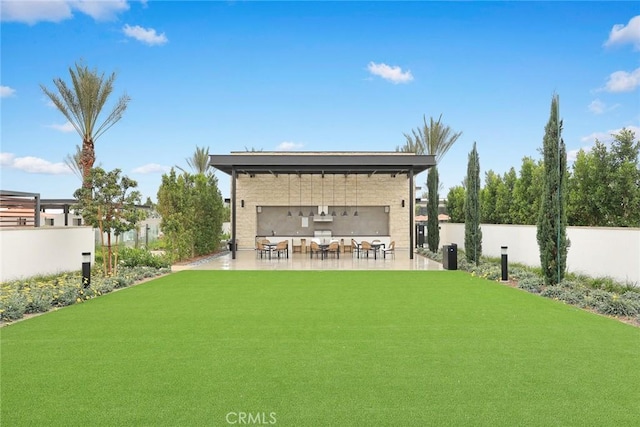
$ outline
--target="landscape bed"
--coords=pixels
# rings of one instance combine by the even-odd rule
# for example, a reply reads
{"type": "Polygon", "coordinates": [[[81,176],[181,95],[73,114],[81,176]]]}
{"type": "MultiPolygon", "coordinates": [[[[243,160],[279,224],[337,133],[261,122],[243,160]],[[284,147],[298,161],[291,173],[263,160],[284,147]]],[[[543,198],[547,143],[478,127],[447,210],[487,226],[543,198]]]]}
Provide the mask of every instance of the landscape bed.
{"type": "Polygon", "coordinates": [[[640,368],[640,329],[580,309],[458,271],[185,271],[1,328],[1,419],[3,425],[227,425],[240,420],[287,426],[354,425],[640,425],[640,368]]]}

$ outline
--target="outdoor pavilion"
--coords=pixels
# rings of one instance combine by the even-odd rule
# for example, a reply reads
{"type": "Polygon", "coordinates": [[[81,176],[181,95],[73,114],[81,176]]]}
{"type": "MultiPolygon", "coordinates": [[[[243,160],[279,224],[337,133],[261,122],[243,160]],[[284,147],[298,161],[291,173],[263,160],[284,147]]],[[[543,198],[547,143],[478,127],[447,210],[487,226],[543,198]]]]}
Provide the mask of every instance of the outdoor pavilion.
{"type": "MultiPolygon", "coordinates": [[[[344,177],[344,201],[345,213],[347,206],[347,193],[355,195],[355,216],[358,211],[358,194],[369,194],[369,203],[386,207],[384,212],[389,212],[391,206],[398,207],[397,212],[402,214],[402,218],[394,217],[401,226],[401,232],[406,234],[409,248],[414,247],[414,209],[415,191],[414,176],[435,165],[435,158],[431,155],[417,155],[413,153],[385,152],[233,152],[228,155],[211,155],[209,165],[231,176],[231,241],[238,242],[238,199],[242,198],[240,208],[245,209],[245,197],[259,200],[250,206],[247,199],[247,207],[256,207],[252,212],[262,212],[262,207],[270,204],[283,206],[287,205],[291,217],[291,195],[300,192],[300,216],[302,211],[303,178],[309,176],[310,192],[305,188],[305,194],[310,193],[311,205],[314,206],[313,200],[323,200],[323,206],[326,193],[324,180],[321,180],[322,197],[313,188],[313,176],[318,174],[322,178],[333,175],[333,181],[326,186],[333,186],[334,211],[336,206],[335,199],[335,176],[344,177]],[[291,192],[291,175],[298,179],[298,191],[291,192]],[[275,181],[279,176],[287,176],[287,180],[275,181]],[[395,181],[406,177],[406,182],[395,181]],[[239,187],[243,196],[238,197],[239,187]],[[370,179],[371,183],[366,182],[366,178],[370,179]],[[390,190],[385,192],[387,186],[390,190]],[[361,180],[359,185],[358,176],[361,180]]],[[[236,258],[237,245],[231,245],[232,259],[236,258]]],[[[413,251],[409,250],[409,258],[413,260],[413,251]]],[[[243,219],[252,217],[244,214],[243,219]]],[[[323,207],[321,216],[325,216],[323,207]]]]}

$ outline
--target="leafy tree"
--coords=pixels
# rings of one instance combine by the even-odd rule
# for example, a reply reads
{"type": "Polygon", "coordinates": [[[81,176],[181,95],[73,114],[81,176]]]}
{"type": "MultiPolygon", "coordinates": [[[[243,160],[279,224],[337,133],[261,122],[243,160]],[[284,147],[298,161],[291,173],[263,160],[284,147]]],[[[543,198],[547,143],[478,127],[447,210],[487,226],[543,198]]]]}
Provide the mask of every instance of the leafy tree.
{"type": "MultiPolygon", "coordinates": [[[[412,152],[420,155],[425,154],[434,155],[437,165],[451,147],[459,138],[463,132],[454,133],[450,127],[441,122],[442,114],[436,122],[431,116],[429,123],[426,120],[426,116],[423,116],[424,125],[414,130],[413,129],[411,134],[404,134],[406,140],[404,145],[396,147],[396,151],[401,152],[412,152]]],[[[428,201],[427,199],[428,213],[427,228],[428,234],[427,239],[429,250],[434,252],[438,251],[439,239],[438,206],[439,202],[439,177],[436,165],[429,170],[427,177],[428,201]]]]}
{"type": "Polygon", "coordinates": [[[633,132],[627,129],[622,129],[619,133],[613,135],[614,139],[609,150],[605,144],[597,140],[590,151],[580,150],[572,167],[572,173],[568,183],[569,190],[568,205],[569,223],[573,225],[600,226],[629,226],[636,227],[640,226],[640,167],[638,163],[640,145],[633,132]]]}
{"type": "Polygon", "coordinates": [[[539,211],[542,189],[543,166],[540,161],[535,161],[529,157],[523,157],[518,178],[513,186],[512,201],[510,209],[510,215],[514,224],[526,224],[531,225],[536,224],[539,211]]]}
{"type": "Polygon", "coordinates": [[[162,175],[162,183],[158,192],[158,210],[162,217],[161,224],[169,252],[174,260],[180,260],[213,252],[218,248],[222,231],[223,213],[223,201],[217,185],[217,178],[212,174],[197,174],[193,175],[185,172],[178,176],[173,168],[169,174],[162,175]]]}
{"type": "Polygon", "coordinates": [[[194,253],[197,255],[209,254],[217,250],[221,240],[224,210],[222,197],[218,189],[217,178],[212,174],[208,175],[200,174],[194,175],[193,194],[194,219],[193,223],[195,231],[194,236],[194,253]]]}
{"type": "Polygon", "coordinates": [[[504,174],[501,180],[501,185],[498,187],[496,195],[496,211],[495,209],[496,219],[498,224],[510,224],[514,223],[511,214],[511,207],[514,187],[517,180],[517,176],[514,168],[512,167],[509,171],[504,174]]]}
{"type": "Polygon", "coordinates": [[[117,248],[118,238],[122,233],[136,228],[138,222],[144,218],[144,212],[136,207],[140,204],[141,194],[137,191],[129,191],[137,187],[137,182],[125,176],[120,177],[121,169],[115,169],[107,173],[100,167],[89,170],[89,188],[83,186],[73,194],[79,201],[75,209],[84,219],[87,223],[100,230],[101,244],[105,274],[111,275],[117,265],[117,248]],[[115,242],[116,252],[112,251],[112,233],[116,238],[115,242]],[[107,244],[105,245],[104,238],[106,234],[107,244]]]}
{"type": "Polygon", "coordinates": [[[500,216],[497,210],[498,194],[501,190],[500,189],[503,185],[502,179],[500,175],[496,174],[493,170],[490,170],[485,173],[485,185],[480,194],[481,200],[481,210],[482,208],[481,217],[485,223],[495,224],[500,223],[500,216]]]}
{"type": "Polygon", "coordinates": [[[447,197],[446,208],[447,206],[447,212],[450,218],[450,222],[457,223],[463,223],[465,220],[465,212],[464,207],[466,194],[465,187],[462,185],[450,187],[447,197]]]}
{"type": "Polygon", "coordinates": [[[480,226],[480,166],[478,153],[476,147],[476,143],[474,142],[473,148],[469,155],[468,162],[467,173],[465,181],[467,190],[465,199],[464,208],[465,236],[465,254],[468,262],[474,262],[478,265],[482,252],[482,232],[480,226]]]}
{"type": "Polygon", "coordinates": [[[612,182],[611,189],[613,196],[614,204],[618,209],[614,210],[617,214],[614,221],[616,226],[640,227],[640,165],[639,161],[640,145],[640,141],[635,139],[635,135],[633,131],[627,129],[623,129],[617,134],[613,135],[614,139],[611,149],[613,170],[615,171],[612,182]]]}
{"type": "Polygon", "coordinates": [[[537,225],[537,239],[540,250],[541,267],[546,285],[553,285],[561,282],[565,272],[568,243],[566,235],[567,217],[566,202],[567,182],[566,149],[561,136],[562,128],[562,122],[559,116],[559,101],[556,94],[552,99],[550,116],[546,126],[543,141],[544,171],[542,200],[537,225]]]}
{"type": "Polygon", "coordinates": [[[120,97],[105,119],[101,123],[99,120],[104,107],[113,90],[113,86],[116,76],[114,72],[105,79],[104,73],[99,74],[97,70],[90,70],[87,66],[76,63],[75,70],[70,67],[69,71],[72,83],[70,87],[60,77],[53,80],[57,93],[41,85],[41,89],[44,93],[73,126],[82,139],[81,159],[84,187],[90,189],[91,182],[90,174],[95,162],[94,144],[103,133],[121,119],[130,99],[126,94],[120,97]]]}
{"type": "Polygon", "coordinates": [[[594,147],[588,152],[582,149],[578,152],[572,168],[572,173],[568,183],[568,220],[570,224],[575,225],[593,226],[606,225],[606,218],[610,216],[612,202],[609,187],[611,180],[611,171],[608,164],[608,155],[606,146],[596,139],[594,147]]]}

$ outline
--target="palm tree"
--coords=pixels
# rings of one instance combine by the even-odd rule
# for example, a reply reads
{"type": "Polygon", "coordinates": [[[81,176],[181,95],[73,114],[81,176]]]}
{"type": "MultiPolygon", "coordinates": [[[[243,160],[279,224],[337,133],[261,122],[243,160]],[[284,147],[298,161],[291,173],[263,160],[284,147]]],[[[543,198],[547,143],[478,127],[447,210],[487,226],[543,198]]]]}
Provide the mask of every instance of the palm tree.
{"type": "Polygon", "coordinates": [[[82,165],[81,161],[82,157],[82,151],[80,146],[76,144],[76,150],[74,154],[67,154],[63,161],[69,168],[81,181],[83,180],[82,165]]]}
{"type": "Polygon", "coordinates": [[[47,89],[44,85],[40,85],[43,91],[58,109],[68,120],[82,138],[81,161],[82,169],[83,187],[91,188],[90,172],[95,162],[94,143],[103,133],[121,119],[130,99],[126,94],[122,95],[105,119],[100,124],[99,119],[104,106],[112,92],[116,76],[114,72],[106,78],[104,73],[99,74],[97,70],[91,70],[86,66],[76,62],[74,71],[70,66],[71,87],[60,78],[55,78],[53,81],[58,93],[47,89]]]}
{"type": "Polygon", "coordinates": [[[454,133],[448,125],[444,125],[441,121],[442,115],[436,121],[431,117],[428,124],[426,120],[426,116],[423,116],[424,123],[423,127],[412,130],[412,135],[404,134],[406,140],[405,145],[396,147],[396,151],[401,152],[412,152],[420,155],[427,154],[435,156],[436,166],[430,168],[427,176],[428,204],[427,237],[429,249],[434,252],[438,251],[439,239],[438,210],[439,200],[439,177],[437,165],[446,153],[462,134],[462,132],[454,133]]]}
{"type": "Polygon", "coordinates": [[[397,152],[412,152],[419,155],[429,154],[435,156],[436,164],[438,164],[441,159],[462,134],[462,132],[454,133],[448,125],[445,125],[441,122],[442,114],[435,122],[432,116],[428,124],[426,120],[426,116],[423,116],[424,126],[413,130],[411,135],[405,133],[406,142],[404,146],[395,147],[397,152]]]}
{"type": "MultiPolygon", "coordinates": [[[[196,146],[196,150],[190,158],[185,159],[189,167],[197,174],[206,174],[209,166],[209,147],[200,147],[196,146]]],[[[184,172],[187,172],[182,168],[176,165],[176,167],[184,172]]]]}

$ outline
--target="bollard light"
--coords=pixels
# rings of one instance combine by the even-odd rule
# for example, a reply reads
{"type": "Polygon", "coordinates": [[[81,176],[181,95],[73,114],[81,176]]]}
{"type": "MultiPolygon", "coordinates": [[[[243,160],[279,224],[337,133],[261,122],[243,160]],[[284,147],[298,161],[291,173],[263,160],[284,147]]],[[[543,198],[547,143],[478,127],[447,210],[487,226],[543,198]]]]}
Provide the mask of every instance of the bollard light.
{"type": "Polygon", "coordinates": [[[91,280],[91,252],[82,252],[82,282],[84,288],[89,288],[91,280]]]}
{"type": "Polygon", "coordinates": [[[508,258],[507,251],[508,247],[506,246],[501,246],[501,268],[502,272],[501,279],[504,283],[508,281],[508,258]]]}

